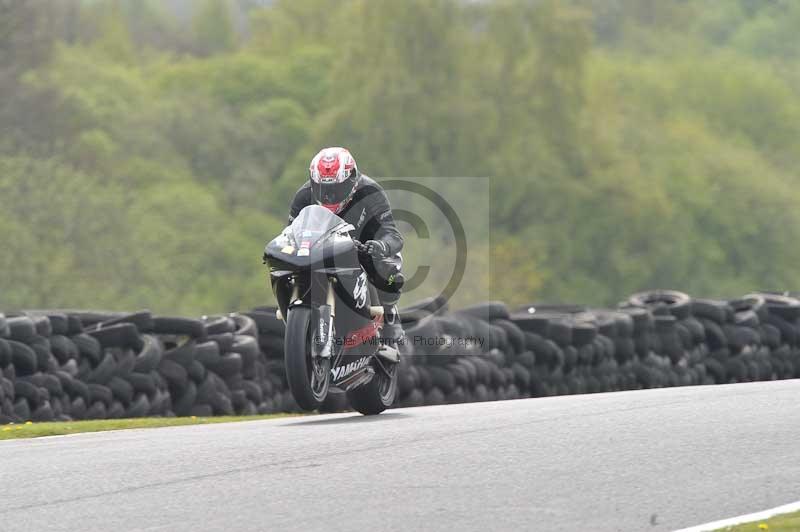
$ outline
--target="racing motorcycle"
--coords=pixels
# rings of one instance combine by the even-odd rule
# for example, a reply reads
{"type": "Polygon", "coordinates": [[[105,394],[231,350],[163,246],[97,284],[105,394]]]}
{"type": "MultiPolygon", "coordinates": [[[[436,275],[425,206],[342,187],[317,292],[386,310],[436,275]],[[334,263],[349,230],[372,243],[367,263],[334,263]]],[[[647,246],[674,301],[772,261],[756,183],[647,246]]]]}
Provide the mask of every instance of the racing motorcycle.
{"type": "Polygon", "coordinates": [[[304,208],[282,233],[266,245],[263,261],[268,264],[271,285],[278,304],[277,314],[286,324],[284,348],[285,368],[289,387],[298,405],[305,410],[316,410],[331,392],[345,392],[351,407],[365,415],[378,414],[393,404],[397,393],[398,352],[393,346],[382,345],[379,339],[383,321],[383,308],[379,302],[376,289],[368,282],[367,274],[359,260],[359,254],[366,252],[364,246],[349,234],[355,228],[324,207],[313,204],[304,208]]]}

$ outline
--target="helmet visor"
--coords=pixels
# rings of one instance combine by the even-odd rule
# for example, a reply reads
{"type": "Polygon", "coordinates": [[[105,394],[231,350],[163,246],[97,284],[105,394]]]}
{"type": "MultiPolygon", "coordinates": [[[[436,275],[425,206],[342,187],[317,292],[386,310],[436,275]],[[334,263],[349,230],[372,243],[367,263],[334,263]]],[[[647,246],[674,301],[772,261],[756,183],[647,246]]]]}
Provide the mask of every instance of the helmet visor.
{"type": "Polygon", "coordinates": [[[346,200],[352,191],[354,186],[354,179],[350,178],[341,183],[319,183],[312,181],[311,186],[313,194],[315,200],[321,204],[326,205],[340,204],[346,200]]]}

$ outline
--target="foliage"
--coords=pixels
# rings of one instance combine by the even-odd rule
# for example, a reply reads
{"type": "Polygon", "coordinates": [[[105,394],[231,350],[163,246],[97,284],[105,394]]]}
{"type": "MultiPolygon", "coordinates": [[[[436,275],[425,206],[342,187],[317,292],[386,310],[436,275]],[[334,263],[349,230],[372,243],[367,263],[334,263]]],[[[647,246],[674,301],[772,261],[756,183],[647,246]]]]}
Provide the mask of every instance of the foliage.
{"type": "MultiPolygon", "coordinates": [[[[492,241],[471,242],[473,259],[487,271],[474,297],[491,292],[515,303],[538,299],[608,304],[627,292],[661,285],[721,296],[798,283],[798,166],[800,115],[797,23],[800,13],[797,2],[642,0],[457,1],[279,0],[263,8],[256,2],[205,0],[186,13],[184,3],[124,0],[0,2],[0,303],[4,308],[45,306],[150,307],[157,311],[193,314],[246,307],[270,298],[259,259],[264,242],[280,229],[290,197],[305,177],[308,158],[322,145],[348,145],[366,173],[376,176],[490,177],[492,241]]],[[[448,198],[460,215],[487,200],[452,182],[448,198]]]]}

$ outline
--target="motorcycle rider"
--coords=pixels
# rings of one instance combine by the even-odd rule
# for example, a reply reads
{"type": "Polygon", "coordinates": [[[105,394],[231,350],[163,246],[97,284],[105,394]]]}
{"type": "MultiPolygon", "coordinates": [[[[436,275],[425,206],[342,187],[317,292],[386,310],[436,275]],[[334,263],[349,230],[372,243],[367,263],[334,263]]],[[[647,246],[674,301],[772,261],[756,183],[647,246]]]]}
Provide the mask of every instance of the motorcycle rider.
{"type": "Polygon", "coordinates": [[[320,150],[311,161],[309,169],[309,179],[296,193],[290,207],[289,222],[290,224],[304,207],[314,204],[323,206],[355,227],[354,238],[364,243],[364,252],[359,254],[360,261],[365,269],[371,283],[375,286],[384,309],[384,323],[381,334],[381,344],[396,347],[403,341],[403,332],[397,308],[397,304],[404,282],[401,251],[403,244],[403,237],[396,226],[386,192],[378,183],[359,171],[356,161],[347,149],[339,147],[331,147],[320,150]]]}

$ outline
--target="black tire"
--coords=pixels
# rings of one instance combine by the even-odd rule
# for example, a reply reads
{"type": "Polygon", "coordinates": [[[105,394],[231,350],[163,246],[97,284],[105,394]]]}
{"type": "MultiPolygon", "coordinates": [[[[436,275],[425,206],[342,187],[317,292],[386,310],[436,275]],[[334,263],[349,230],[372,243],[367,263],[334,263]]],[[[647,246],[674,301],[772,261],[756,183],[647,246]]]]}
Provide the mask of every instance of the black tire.
{"type": "Polygon", "coordinates": [[[158,371],[166,380],[169,384],[171,389],[176,389],[183,390],[187,384],[188,376],[186,369],[182,366],[174,362],[167,360],[162,360],[159,366],[158,371]]]}
{"type": "Polygon", "coordinates": [[[567,345],[562,348],[564,355],[564,372],[567,373],[573,370],[577,366],[578,360],[578,350],[572,345],[567,345]]]}
{"type": "Polygon", "coordinates": [[[633,324],[633,336],[643,335],[652,330],[653,326],[653,317],[650,311],[646,308],[632,307],[618,309],[618,311],[631,317],[633,324]]]}
{"type": "Polygon", "coordinates": [[[761,336],[764,341],[766,345],[772,349],[777,349],[781,344],[781,334],[779,329],[773,325],[766,323],[760,325],[761,332],[761,336]]]}
{"type": "Polygon", "coordinates": [[[188,370],[195,358],[196,348],[196,343],[194,340],[190,340],[164,352],[163,359],[177,364],[188,370]]]}
{"type": "Polygon", "coordinates": [[[176,335],[185,335],[197,339],[205,339],[206,335],[206,330],[203,322],[199,320],[177,317],[155,317],[153,320],[153,332],[157,334],[176,335]]]}
{"type": "Polygon", "coordinates": [[[25,344],[14,340],[7,340],[8,344],[11,350],[11,360],[16,372],[18,376],[30,375],[36,372],[38,368],[36,352],[32,348],[25,344]]]}
{"type": "Polygon", "coordinates": [[[82,327],[88,327],[95,326],[101,322],[109,320],[126,315],[120,312],[98,311],[88,311],[80,310],[76,311],[70,310],[66,311],[68,318],[72,317],[76,319],[81,323],[82,327]]]}
{"type": "Polygon", "coordinates": [[[144,343],[136,326],[131,323],[119,323],[95,330],[90,330],[86,333],[98,340],[103,347],[108,348],[115,347],[128,348],[140,351],[143,347],[144,343]]]}
{"type": "Polygon", "coordinates": [[[445,404],[446,400],[445,394],[438,388],[435,387],[425,394],[424,400],[424,404],[429,406],[445,404]]]}
{"type": "Polygon", "coordinates": [[[65,335],[72,336],[77,335],[83,333],[84,331],[83,325],[78,317],[73,315],[67,314],[66,317],[67,317],[68,331],[65,335]]]}
{"type": "Polygon", "coordinates": [[[241,336],[250,336],[254,338],[258,338],[259,332],[257,326],[254,320],[248,316],[243,314],[232,314],[231,317],[235,323],[236,327],[234,334],[241,336]]]}
{"type": "Polygon", "coordinates": [[[134,394],[134,390],[132,386],[129,382],[118,377],[114,377],[109,381],[108,386],[111,391],[114,398],[121,402],[124,406],[128,407],[132,402],[134,394]]]}
{"type": "Polygon", "coordinates": [[[719,324],[724,324],[732,313],[733,309],[728,302],[720,300],[702,299],[694,299],[691,304],[692,312],[694,316],[707,319],[719,324]]]}
{"type": "Polygon", "coordinates": [[[76,406],[75,401],[73,401],[72,408],[72,415],[78,419],[108,419],[108,410],[107,405],[101,402],[93,402],[87,410],[84,402],[79,406],[82,410],[83,414],[82,417],[77,417],[75,412],[76,406]]]}
{"type": "Polygon", "coordinates": [[[414,315],[418,315],[421,317],[431,314],[443,314],[447,312],[448,308],[447,298],[443,296],[438,296],[436,297],[429,297],[422,300],[405,308],[400,311],[401,318],[406,315],[410,316],[414,315]]]}
{"type": "MultiPolygon", "coordinates": [[[[279,337],[274,335],[261,335],[258,340],[260,348],[267,358],[274,359],[283,359],[285,347],[284,336],[279,337]]],[[[225,350],[230,350],[230,348],[226,348],[225,350]]]]}
{"type": "MultiPolygon", "coordinates": [[[[51,352],[61,365],[65,363],[69,360],[79,357],[79,351],[76,345],[67,337],[63,335],[58,334],[51,336],[50,340],[51,352]]],[[[2,365],[2,354],[0,354],[0,368],[2,365]]],[[[0,353],[2,352],[2,346],[0,346],[0,353]]]]}
{"type": "Polygon", "coordinates": [[[117,365],[112,353],[107,353],[99,365],[93,370],[89,374],[86,380],[91,383],[103,384],[107,384],[116,373],[117,365]]]}
{"type": "Polygon", "coordinates": [[[706,341],[711,351],[727,348],[728,344],[728,340],[721,326],[715,322],[701,317],[700,321],[704,328],[706,341]]]}
{"type": "Polygon", "coordinates": [[[548,337],[561,347],[567,346],[572,344],[572,323],[565,319],[555,319],[550,321],[548,329],[548,337]]]}
{"type": "MultiPolygon", "coordinates": [[[[442,337],[438,321],[435,316],[431,316],[415,323],[406,328],[406,337],[412,342],[415,349],[415,354],[428,355],[435,355],[438,350],[437,340],[442,337]]],[[[289,337],[287,332],[286,341],[288,342],[289,337]]]]}
{"type": "Polygon", "coordinates": [[[56,360],[52,355],[49,340],[38,335],[35,340],[30,345],[36,354],[38,371],[51,371],[57,369],[58,365],[56,360]]]}
{"type": "Polygon", "coordinates": [[[430,369],[431,377],[434,387],[436,387],[446,394],[450,393],[456,388],[455,376],[447,369],[439,367],[431,367],[430,369]]]}
{"type": "Polygon", "coordinates": [[[287,382],[294,398],[300,408],[308,411],[317,409],[324,400],[328,392],[330,381],[330,363],[320,365],[316,370],[316,378],[313,377],[312,363],[310,350],[313,333],[311,323],[312,310],[308,307],[298,306],[288,310],[284,357],[287,382]],[[316,385],[312,385],[312,379],[316,385]]]}
{"type": "Polygon", "coordinates": [[[252,366],[260,356],[259,346],[255,337],[248,335],[235,335],[235,342],[231,349],[232,351],[241,355],[244,367],[252,366]]]}
{"type": "Polygon", "coordinates": [[[224,379],[230,378],[235,375],[241,374],[242,368],[242,358],[240,354],[236,353],[227,353],[223,355],[218,363],[208,366],[208,369],[224,379]]]}
{"type": "MultiPolygon", "coordinates": [[[[221,333],[223,334],[212,335],[207,337],[206,341],[212,341],[217,344],[219,349],[220,353],[229,352],[231,349],[235,340],[233,333],[221,333]]],[[[283,354],[282,338],[281,343],[280,353],[281,359],[283,354]]]]}
{"type": "Polygon", "coordinates": [[[141,333],[151,332],[153,329],[153,318],[151,312],[147,310],[127,314],[104,321],[99,324],[96,328],[105,328],[113,325],[125,323],[133,324],[137,329],[141,333]]]}
{"type": "Polygon", "coordinates": [[[113,401],[111,406],[107,409],[107,419],[119,419],[124,418],[125,414],[125,407],[118,401],[113,401]]]}
{"type": "Polygon", "coordinates": [[[50,401],[45,400],[35,409],[31,416],[32,420],[38,422],[44,422],[53,421],[55,417],[50,401]]]}
{"type": "Polygon", "coordinates": [[[630,306],[648,308],[657,313],[659,310],[663,310],[679,319],[684,319],[690,316],[691,312],[691,298],[686,294],[681,292],[669,290],[653,290],[635,294],[629,297],[627,304],[630,306]]]}
{"type": "Polygon", "coordinates": [[[69,335],[69,325],[67,315],[62,313],[43,311],[27,311],[28,314],[44,317],[47,319],[49,325],[37,325],[38,334],[45,336],[49,336],[54,334],[63,335],[69,335]],[[49,334],[43,334],[43,333],[49,326],[49,334]]]}
{"type": "Polygon", "coordinates": [[[213,378],[212,378],[210,373],[203,382],[197,389],[197,396],[196,401],[199,403],[212,404],[217,393],[213,378]]]}
{"type": "Polygon", "coordinates": [[[764,300],[769,313],[788,321],[793,322],[800,317],[800,300],[795,298],[781,295],[764,293],[758,293],[756,294],[750,294],[744,297],[762,297],[764,300]]]}
{"type": "Polygon", "coordinates": [[[412,407],[423,406],[425,403],[425,396],[421,389],[415,389],[406,397],[401,401],[400,406],[405,408],[406,407],[412,407]]]}
{"type": "Polygon", "coordinates": [[[181,396],[173,404],[173,410],[177,416],[186,416],[191,415],[191,410],[197,399],[197,395],[198,391],[196,385],[192,382],[189,383],[181,396]]]}
{"type": "Polygon", "coordinates": [[[782,342],[794,346],[798,344],[798,330],[793,324],[777,315],[770,313],[763,318],[762,322],[771,325],[779,330],[782,342]]]}
{"type": "Polygon", "coordinates": [[[99,341],[95,338],[84,333],[81,333],[76,335],[71,336],[71,339],[78,349],[81,355],[89,359],[93,365],[98,364],[102,358],[102,347],[99,341]]]}
{"type": "Polygon", "coordinates": [[[516,356],[516,361],[524,367],[530,370],[535,366],[536,362],[536,357],[533,351],[526,350],[516,356]]]}
{"type": "Polygon", "coordinates": [[[620,336],[619,326],[619,322],[617,319],[617,313],[601,311],[596,310],[594,311],[590,311],[589,315],[594,317],[592,321],[596,326],[598,330],[598,334],[610,338],[615,338],[620,336]]]}
{"type": "Polygon", "coordinates": [[[529,390],[531,378],[530,371],[525,367],[518,363],[512,365],[511,369],[513,372],[514,382],[520,390],[527,391],[529,390]]]}
{"type": "MultiPolygon", "coordinates": [[[[399,364],[384,365],[375,358],[372,363],[375,370],[375,376],[367,383],[347,392],[347,398],[353,409],[364,415],[377,415],[393,405],[397,397],[399,364]]],[[[444,403],[444,395],[442,394],[442,404],[444,403]]]]}
{"type": "Polygon", "coordinates": [[[82,397],[87,404],[89,404],[89,389],[87,383],[84,382],[76,378],[70,377],[70,379],[66,382],[64,386],[67,393],[71,398],[82,397]]]}
{"type": "Polygon", "coordinates": [[[205,366],[201,362],[194,360],[190,366],[187,371],[189,378],[193,381],[197,383],[201,383],[204,381],[207,371],[205,366]]]}
{"type": "Polygon", "coordinates": [[[233,333],[237,327],[235,323],[229,316],[217,316],[213,317],[204,317],[203,320],[207,335],[209,336],[227,333],[233,333]]]}
{"type": "Polygon", "coordinates": [[[18,379],[14,381],[14,397],[19,398],[21,397],[26,399],[30,405],[37,405],[42,401],[42,397],[38,386],[26,380],[18,379]]]}
{"type": "MultiPolygon", "coordinates": [[[[251,401],[256,404],[260,404],[264,399],[264,395],[262,389],[255,382],[246,380],[242,384],[242,388],[246,394],[247,398],[251,401]]],[[[332,397],[334,395],[330,393],[328,397],[332,397]]]]}
{"type": "Polygon", "coordinates": [[[92,403],[100,402],[109,407],[114,397],[110,387],[100,384],[90,383],[89,386],[89,402],[92,403]]]}
{"type": "Polygon", "coordinates": [[[238,389],[231,392],[231,401],[234,408],[237,414],[241,415],[246,406],[248,402],[246,394],[244,390],[238,389]]]}
{"type": "Polygon", "coordinates": [[[680,323],[691,333],[692,341],[696,344],[702,344],[706,342],[705,329],[700,321],[694,317],[690,317],[680,323]]]}
{"type": "Polygon", "coordinates": [[[8,341],[4,339],[0,339],[0,369],[4,368],[12,364],[12,354],[11,347],[8,342],[8,341]]]}
{"type": "MultiPolygon", "coordinates": [[[[195,354],[195,360],[208,367],[217,363],[221,360],[221,354],[219,344],[214,341],[207,341],[196,345],[195,354]]],[[[231,348],[233,343],[231,342],[231,348]]]]}
{"type": "Polygon", "coordinates": [[[69,401],[65,401],[65,410],[70,416],[72,418],[76,420],[81,420],[86,418],[87,410],[86,401],[81,397],[77,397],[69,401]]]}
{"type": "Polygon", "coordinates": [[[149,396],[153,396],[157,390],[156,382],[152,375],[143,373],[133,372],[128,376],[128,380],[136,393],[143,393],[149,396]]]}
{"type": "Polygon", "coordinates": [[[513,314],[510,318],[510,321],[517,325],[522,331],[536,334],[540,336],[547,336],[549,328],[550,321],[554,319],[561,319],[568,315],[564,314],[542,313],[538,312],[534,314],[522,313],[513,314]]]}
{"type": "Polygon", "coordinates": [[[115,372],[115,376],[125,379],[133,372],[136,360],[136,356],[133,351],[127,349],[116,356],[117,367],[115,372]]]}
{"type": "Polygon", "coordinates": [[[763,296],[756,294],[751,294],[751,295],[729,301],[728,303],[734,312],[749,310],[754,312],[760,316],[758,317],[763,317],[768,313],[768,309],[766,305],[766,301],[763,296]]]}
{"type": "Polygon", "coordinates": [[[418,387],[424,392],[429,391],[433,386],[432,378],[430,372],[430,366],[417,366],[418,383],[418,387]]]}
{"type": "Polygon", "coordinates": [[[140,393],[135,398],[130,405],[125,413],[125,417],[130,418],[137,418],[146,416],[150,410],[151,406],[147,396],[140,393]]]}
{"type": "Polygon", "coordinates": [[[504,330],[509,344],[516,355],[526,350],[525,349],[525,339],[524,334],[520,328],[517,325],[510,321],[505,319],[499,319],[492,322],[494,325],[498,326],[504,330]]]}
{"type": "Polygon", "coordinates": [[[64,393],[64,389],[61,383],[60,379],[56,374],[42,374],[41,378],[41,382],[39,385],[47,389],[51,396],[52,397],[61,397],[64,393]]]}
{"type": "Polygon", "coordinates": [[[245,312],[244,315],[248,316],[254,320],[258,329],[259,335],[274,335],[282,338],[285,334],[286,328],[284,321],[278,319],[274,312],[266,312],[254,311],[252,312],[245,312]]]}
{"type": "Polygon", "coordinates": [[[576,347],[580,347],[591,343],[596,337],[598,333],[598,329],[593,323],[577,321],[572,324],[572,339],[576,347]]]}
{"type": "Polygon", "coordinates": [[[508,319],[510,315],[509,311],[505,303],[498,301],[490,301],[470,306],[463,309],[458,310],[457,313],[467,314],[485,321],[491,321],[499,319],[508,319]]]}
{"type": "Polygon", "coordinates": [[[751,310],[735,311],[733,320],[736,325],[756,329],[759,327],[760,323],[759,317],[757,313],[751,310]]]}
{"type": "Polygon", "coordinates": [[[142,373],[148,373],[156,369],[162,361],[163,355],[163,348],[160,342],[156,337],[149,335],[142,335],[144,345],[141,350],[136,356],[133,370],[142,373]]]}
{"type": "Polygon", "coordinates": [[[18,342],[29,343],[34,340],[37,334],[36,328],[31,318],[27,316],[19,316],[6,319],[9,332],[9,338],[18,342]]]}
{"type": "MultiPolygon", "coordinates": [[[[453,376],[455,387],[467,387],[469,383],[469,376],[465,367],[456,363],[451,363],[446,368],[453,376]]],[[[402,380],[404,375],[408,374],[408,371],[401,366],[401,370],[398,376],[398,387],[399,385],[401,395],[408,393],[409,389],[414,387],[412,386],[404,390],[402,380]]]]}

